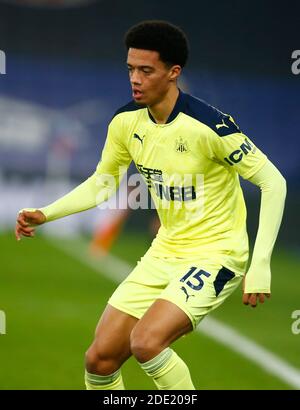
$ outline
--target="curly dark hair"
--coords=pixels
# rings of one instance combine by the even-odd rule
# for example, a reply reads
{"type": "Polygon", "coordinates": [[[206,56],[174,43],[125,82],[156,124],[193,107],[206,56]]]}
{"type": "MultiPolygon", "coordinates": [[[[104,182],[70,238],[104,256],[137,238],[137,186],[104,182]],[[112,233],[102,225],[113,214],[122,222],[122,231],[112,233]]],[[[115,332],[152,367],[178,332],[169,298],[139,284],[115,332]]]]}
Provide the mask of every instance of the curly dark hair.
{"type": "Polygon", "coordinates": [[[177,64],[184,68],[187,61],[189,52],[189,44],[185,33],[178,27],[166,21],[156,20],[149,20],[147,21],[143,21],[130,28],[125,35],[125,44],[127,49],[132,48],[142,49],[156,51],[160,54],[160,60],[168,65],[173,65],[177,64]]]}

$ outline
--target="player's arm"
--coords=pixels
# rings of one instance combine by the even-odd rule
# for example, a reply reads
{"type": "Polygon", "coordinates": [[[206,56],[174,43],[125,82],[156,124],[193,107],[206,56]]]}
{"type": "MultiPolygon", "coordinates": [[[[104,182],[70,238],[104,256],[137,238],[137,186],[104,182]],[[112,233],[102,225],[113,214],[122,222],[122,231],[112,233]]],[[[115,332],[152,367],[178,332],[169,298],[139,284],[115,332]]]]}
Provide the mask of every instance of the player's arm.
{"type": "Polygon", "coordinates": [[[216,133],[209,135],[208,141],[209,141],[208,147],[213,158],[222,163],[229,172],[233,170],[237,172],[245,179],[260,187],[261,191],[261,202],[259,222],[259,226],[255,242],[254,250],[250,266],[246,275],[244,285],[243,303],[256,307],[257,299],[263,304],[265,296],[270,296],[271,275],[270,264],[272,251],[278,232],[281,223],[286,193],[286,184],[285,180],[278,170],[254,144],[253,142],[242,133],[235,124],[228,124],[233,121],[227,118],[227,123],[232,130],[228,129],[228,135],[223,128],[221,136],[216,133]]]}
{"type": "Polygon", "coordinates": [[[45,207],[37,209],[25,209],[21,211],[18,216],[15,233],[18,241],[22,235],[30,237],[34,235],[34,230],[35,226],[67,216],[76,213],[90,209],[107,200],[114,193],[129,165],[132,160],[125,146],[120,139],[121,132],[118,126],[118,119],[116,116],[110,124],[106,141],[102,154],[101,159],[94,174],[81,184],[66,195],[49,205],[45,207]]]}
{"type": "Polygon", "coordinates": [[[271,271],[270,267],[272,251],[275,243],[282,219],[286,194],[286,182],[284,178],[275,166],[268,160],[264,166],[250,178],[248,180],[259,187],[261,191],[261,202],[259,220],[259,225],[256,237],[251,263],[245,278],[244,289],[243,302],[255,306],[258,296],[260,303],[264,301],[263,295],[270,295],[271,291],[271,271]]]}

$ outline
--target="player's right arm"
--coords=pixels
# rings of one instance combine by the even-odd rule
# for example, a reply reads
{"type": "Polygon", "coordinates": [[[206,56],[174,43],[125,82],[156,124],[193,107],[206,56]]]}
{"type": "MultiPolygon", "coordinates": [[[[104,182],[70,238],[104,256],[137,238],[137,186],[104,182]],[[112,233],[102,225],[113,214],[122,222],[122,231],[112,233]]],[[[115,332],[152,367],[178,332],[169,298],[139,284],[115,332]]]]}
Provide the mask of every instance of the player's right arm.
{"type": "Polygon", "coordinates": [[[121,139],[122,135],[120,121],[117,115],[109,125],[107,137],[100,161],[93,175],[73,190],[61,198],[49,205],[45,207],[37,209],[34,208],[21,210],[18,215],[15,232],[17,240],[20,240],[21,236],[25,236],[30,237],[34,235],[35,226],[64,217],[69,215],[87,210],[92,208],[107,200],[114,193],[118,186],[131,161],[131,157],[121,139]]]}

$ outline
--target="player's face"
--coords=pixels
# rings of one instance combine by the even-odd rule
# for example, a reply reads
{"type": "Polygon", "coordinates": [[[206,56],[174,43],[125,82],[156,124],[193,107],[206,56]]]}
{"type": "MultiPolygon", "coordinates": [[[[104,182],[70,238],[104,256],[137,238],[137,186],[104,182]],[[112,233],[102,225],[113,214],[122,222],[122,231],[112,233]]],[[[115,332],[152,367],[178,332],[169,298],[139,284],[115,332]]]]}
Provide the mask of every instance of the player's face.
{"type": "Polygon", "coordinates": [[[151,106],[156,104],[163,100],[171,85],[175,82],[181,71],[181,67],[177,65],[170,67],[160,60],[159,52],[140,49],[130,48],[128,51],[127,64],[129,72],[130,81],[132,88],[132,96],[136,103],[151,106]]]}

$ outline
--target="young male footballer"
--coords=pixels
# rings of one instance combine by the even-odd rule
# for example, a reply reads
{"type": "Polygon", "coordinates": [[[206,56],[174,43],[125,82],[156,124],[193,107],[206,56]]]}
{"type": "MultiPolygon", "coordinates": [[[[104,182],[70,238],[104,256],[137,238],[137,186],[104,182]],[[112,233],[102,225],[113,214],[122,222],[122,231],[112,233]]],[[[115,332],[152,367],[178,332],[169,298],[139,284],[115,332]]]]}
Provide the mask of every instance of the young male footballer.
{"type": "Polygon", "coordinates": [[[97,326],[94,340],[86,353],[85,381],[87,389],[104,390],[125,389],[120,367],[132,354],[159,390],[195,389],[187,365],[169,346],[176,340],[194,329],[207,314],[220,305],[238,286],[245,275],[243,303],[254,307],[270,296],[270,259],[281,221],[286,193],[286,182],[280,172],[241,130],[231,117],[199,99],[184,93],[177,87],[177,81],[188,58],[188,44],[186,36],[180,28],[163,21],[144,21],[131,28],[126,34],[125,41],[128,52],[127,61],[133,100],[118,110],[109,124],[107,137],[100,161],[94,174],[68,194],[46,207],[20,211],[16,226],[16,238],[34,236],[35,226],[94,207],[110,195],[106,182],[108,177],[119,181],[132,160],[147,183],[159,215],[161,226],[151,246],[128,277],[120,284],[110,298],[97,326]],[[258,186],[261,191],[261,202],[259,224],[251,263],[246,274],[248,256],[248,241],[246,229],[246,210],[238,175],[258,186]]]}

